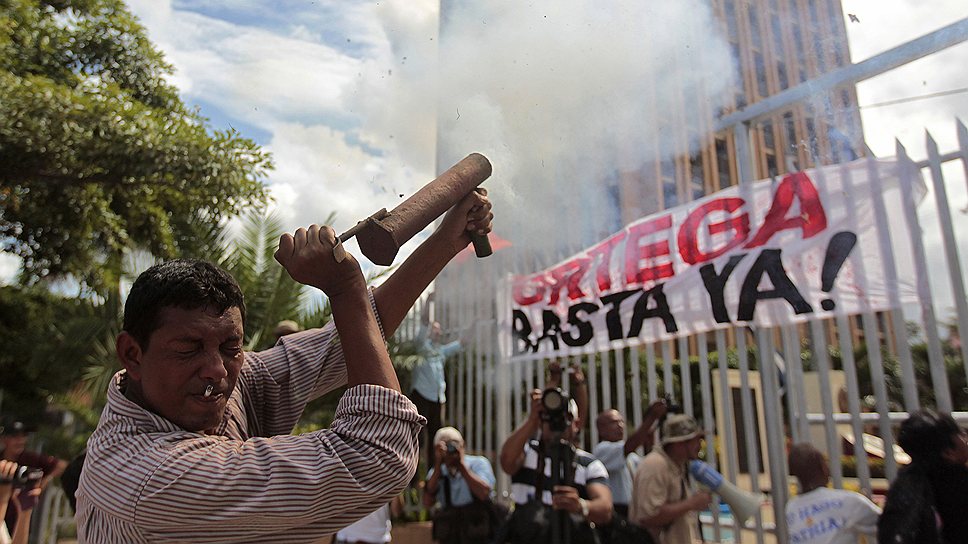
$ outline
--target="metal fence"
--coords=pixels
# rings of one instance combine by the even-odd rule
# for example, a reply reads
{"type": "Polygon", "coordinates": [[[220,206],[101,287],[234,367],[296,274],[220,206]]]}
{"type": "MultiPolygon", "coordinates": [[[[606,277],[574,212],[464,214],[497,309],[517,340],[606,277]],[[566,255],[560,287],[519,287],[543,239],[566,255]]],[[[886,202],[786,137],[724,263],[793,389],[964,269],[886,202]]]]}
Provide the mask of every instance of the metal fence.
{"type": "MultiPolygon", "coordinates": [[[[902,193],[913,194],[915,184],[925,179],[929,194],[919,203],[907,198],[901,216],[888,216],[887,208],[875,198],[876,226],[892,234],[880,249],[885,269],[871,272],[893,284],[901,262],[913,263],[914,278],[902,278],[916,286],[920,304],[904,306],[897,296],[890,312],[841,315],[800,325],[769,328],[737,327],[634,347],[569,358],[584,367],[589,385],[589,422],[603,409],[616,408],[626,414],[632,429],[641,423],[645,403],[666,394],[703,422],[707,435],[704,459],[742,489],[767,492],[771,500],[746,527],[731,527],[730,518],[715,508],[705,516],[709,541],[730,541],[742,530],[746,539],[787,541],[784,508],[795,487],[787,476],[786,449],[791,442],[810,441],[827,451],[834,487],[882,494],[906,457],[894,444],[895,426],[916,408],[929,407],[953,413],[958,420],[968,420],[968,348],[962,340],[968,332],[968,310],[964,282],[965,232],[958,232],[952,208],[965,208],[966,202],[951,202],[947,192],[968,176],[968,130],[957,121],[958,149],[941,154],[931,135],[927,134],[927,159],[914,161],[898,141],[896,157],[902,166],[902,193]]],[[[502,440],[528,415],[527,391],[543,387],[547,360],[539,357],[500,361],[496,312],[499,280],[505,273],[535,273],[570,254],[538,255],[499,251],[488,260],[452,264],[436,281],[436,317],[450,333],[464,337],[466,349],[448,365],[447,421],[463,431],[469,449],[488,456],[499,471],[497,456],[502,440]]],[[[583,443],[588,451],[598,438],[593,424],[584,429],[583,443]]],[[[498,490],[507,496],[509,477],[499,473],[498,490]]],[[[869,174],[876,179],[878,161],[868,161],[869,174]]],[[[416,324],[409,324],[399,334],[410,335],[416,324]]]]}

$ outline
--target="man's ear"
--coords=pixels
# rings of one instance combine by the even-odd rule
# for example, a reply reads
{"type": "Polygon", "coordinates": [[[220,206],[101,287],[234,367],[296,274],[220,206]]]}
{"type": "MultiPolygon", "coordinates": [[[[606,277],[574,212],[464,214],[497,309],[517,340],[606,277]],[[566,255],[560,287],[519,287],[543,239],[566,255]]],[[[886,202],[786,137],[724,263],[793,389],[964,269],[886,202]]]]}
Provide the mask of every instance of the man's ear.
{"type": "Polygon", "coordinates": [[[131,379],[140,381],[141,373],[141,364],[143,352],[140,345],[135,338],[126,331],[122,331],[116,338],[116,349],[117,357],[131,379]]]}

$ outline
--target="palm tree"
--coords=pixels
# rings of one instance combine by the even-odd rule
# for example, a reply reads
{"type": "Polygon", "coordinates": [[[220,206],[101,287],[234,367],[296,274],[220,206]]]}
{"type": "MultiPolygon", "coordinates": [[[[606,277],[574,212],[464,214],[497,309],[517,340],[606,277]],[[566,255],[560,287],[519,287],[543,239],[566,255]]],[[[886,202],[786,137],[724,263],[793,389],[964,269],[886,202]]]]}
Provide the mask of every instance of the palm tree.
{"type": "MultiPolygon", "coordinates": [[[[266,214],[255,211],[243,215],[241,231],[227,246],[221,258],[217,262],[235,277],[245,295],[246,305],[246,320],[245,325],[247,349],[262,349],[269,346],[274,339],[272,332],[278,322],[285,319],[295,319],[307,327],[321,326],[329,319],[327,310],[319,311],[318,305],[310,306],[310,297],[303,285],[293,281],[285,270],[273,257],[283,230],[279,217],[274,213],[266,214]]],[[[325,223],[331,223],[335,214],[330,214],[325,223]]]]}

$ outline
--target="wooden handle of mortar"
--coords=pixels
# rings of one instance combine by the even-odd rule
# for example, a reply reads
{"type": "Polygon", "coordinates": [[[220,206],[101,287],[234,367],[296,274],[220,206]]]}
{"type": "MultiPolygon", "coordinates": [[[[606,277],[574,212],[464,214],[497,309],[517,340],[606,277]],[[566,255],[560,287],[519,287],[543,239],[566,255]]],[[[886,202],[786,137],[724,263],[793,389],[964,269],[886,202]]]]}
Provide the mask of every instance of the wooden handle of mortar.
{"type": "MultiPolygon", "coordinates": [[[[470,237],[475,250],[475,253],[478,258],[482,258],[490,256],[493,252],[487,235],[480,235],[476,231],[471,233],[470,237]]],[[[480,188],[478,188],[474,191],[481,192],[480,188]]]]}

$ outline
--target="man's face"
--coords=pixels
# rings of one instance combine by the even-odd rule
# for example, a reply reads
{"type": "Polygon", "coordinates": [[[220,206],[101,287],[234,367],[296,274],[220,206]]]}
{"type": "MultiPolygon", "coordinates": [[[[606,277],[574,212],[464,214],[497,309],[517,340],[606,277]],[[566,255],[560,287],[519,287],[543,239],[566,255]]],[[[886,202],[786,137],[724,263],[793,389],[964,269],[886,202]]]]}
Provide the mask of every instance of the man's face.
{"type": "MultiPolygon", "coordinates": [[[[559,438],[566,441],[570,441],[577,436],[580,431],[577,421],[576,421],[569,416],[565,416],[565,425],[560,434],[559,438]]],[[[555,434],[552,429],[551,424],[547,421],[542,422],[542,438],[548,438],[553,437],[555,434]]]]}
{"type": "Polygon", "coordinates": [[[610,410],[602,414],[599,421],[599,435],[602,440],[613,442],[622,440],[625,435],[625,421],[623,416],[616,410],[610,410]]]}
{"type": "Polygon", "coordinates": [[[25,449],[27,440],[27,434],[14,434],[12,435],[3,435],[2,438],[3,450],[2,454],[4,459],[12,461],[16,460],[25,449]]]}
{"type": "Polygon", "coordinates": [[[133,337],[124,333],[118,338],[118,354],[128,372],[129,379],[135,381],[135,396],[145,407],[187,430],[199,432],[213,430],[221,423],[227,401],[235,387],[243,362],[243,331],[241,313],[238,307],[232,307],[221,314],[206,308],[191,309],[165,308],[160,314],[160,325],[151,335],[147,350],[143,350],[133,337]],[[208,385],[213,387],[210,397],[204,396],[208,385]]]}
{"type": "Polygon", "coordinates": [[[460,442],[454,441],[449,441],[444,444],[445,450],[445,454],[443,460],[446,465],[452,468],[458,467],[461,462],[464,446],[460,442]]]}
{"type": "Polygon", "coordinates": [[[699,454],[701,450],[703,441],[703,436],[698,436],[686,441],[688,452],[688,458],[691,460],[699,458],[699,454]]]}

